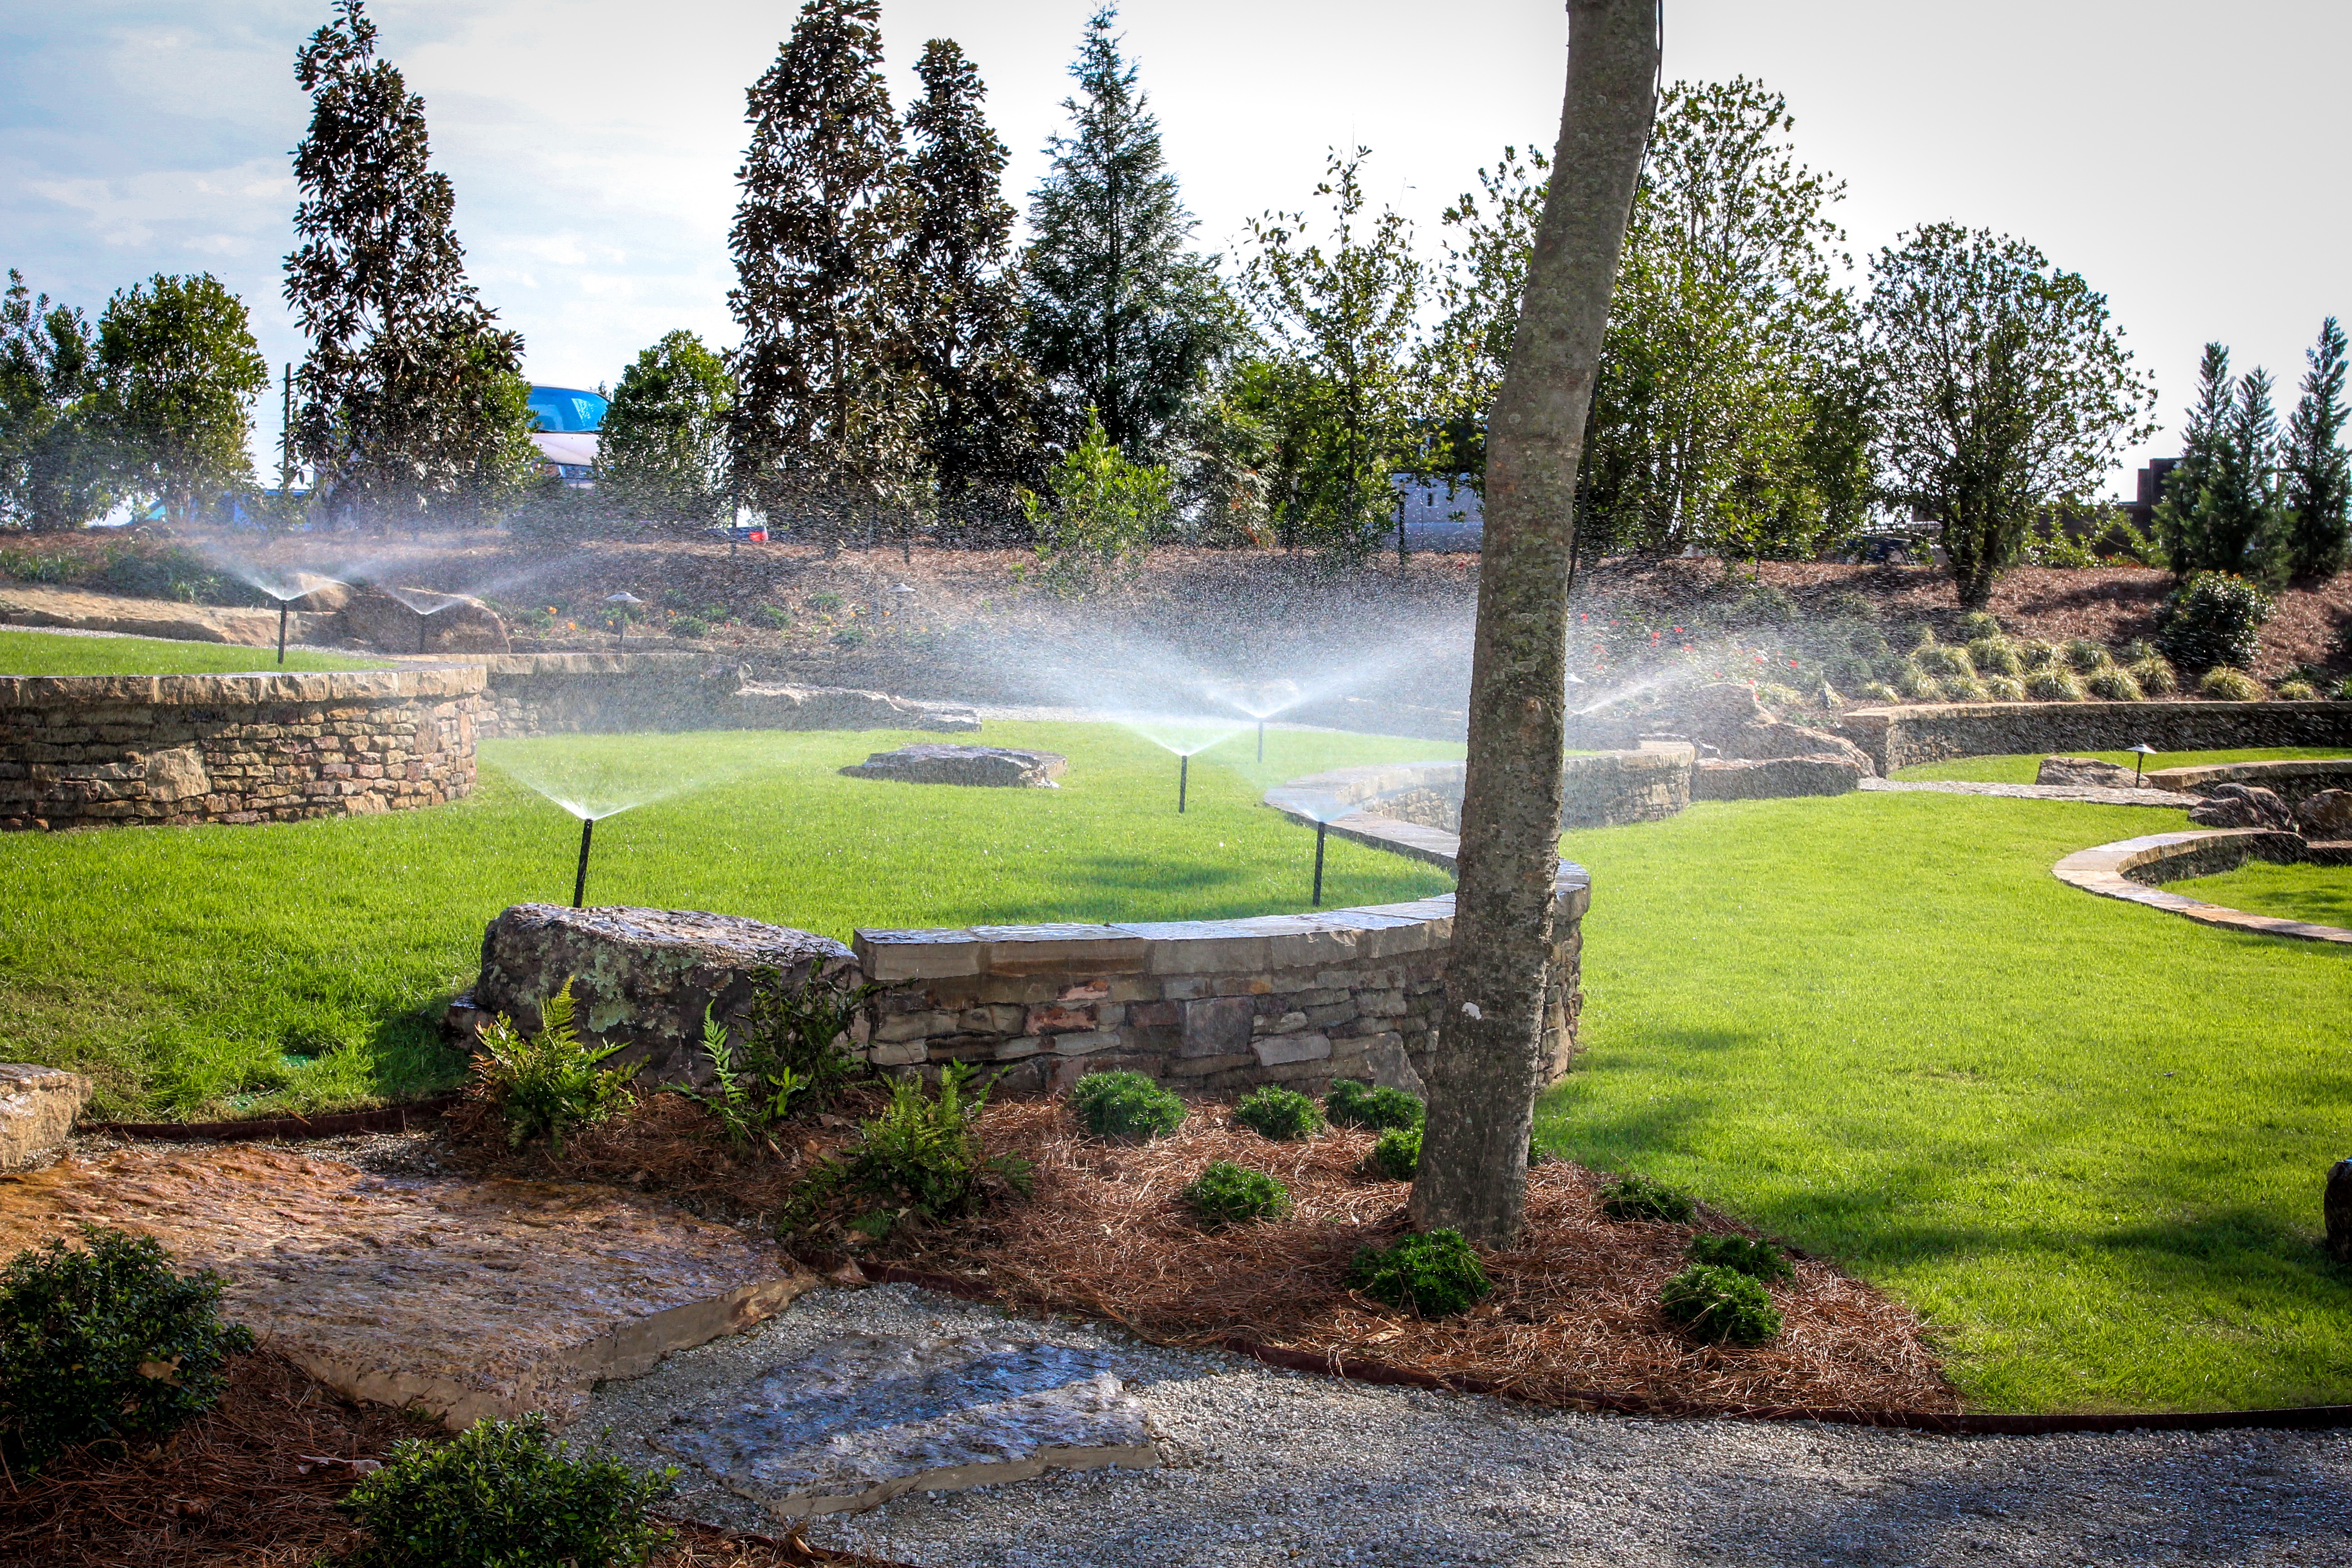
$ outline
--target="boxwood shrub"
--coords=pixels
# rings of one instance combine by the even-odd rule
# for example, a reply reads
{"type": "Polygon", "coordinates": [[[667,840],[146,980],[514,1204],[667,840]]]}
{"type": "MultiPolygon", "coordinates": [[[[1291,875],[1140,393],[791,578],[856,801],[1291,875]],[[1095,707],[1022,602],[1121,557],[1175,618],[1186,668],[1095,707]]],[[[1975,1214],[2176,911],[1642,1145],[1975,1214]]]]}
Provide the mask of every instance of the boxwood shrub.
{"type": "Polygon", "coordinates": [[[1425,1110],[1421,1100],[1404,1091],[1388,1087],[1376,1087],[1355,1080],[1336,1080],[1325,1100],[1325,1113],[1332,1124],[1377,1130],[1418,1128],[1423,1124],[1425,1110]]]}
{"type": "Polygon", "coordinates": [[[1174,1131],[1187,1114],[1182,1100],[1150,1078],[1129,1069],[1088,1074],[1079,1079],[1070,1092],[1070,1107],[1081,1124],[1096,1137],[1144,1139],[1174,1131]]]}
{"type": "Polygon", "coordinates": [[[253,1348],[249,1330],[222,1322],[217,1309],[223,1280],[210,1270],[183,1278],[154,1238],[84,1224],[77,1248],[59,1237],[38,1249],[18,1252],[0,1272],[0,1445],[17,1471],[37,1468],[67,1447],[101,1440],[158,1439],[213,1406],[220,1394],[226,1360],[253,1348]]]}
{"type": "Polygon", "coordinates": [[[1694,1201],[1685,1193],[1640,1173],[1629,1173],[1604,1187],[1601,1208],[1609,1218],[1626,1221],[1638,1220],[1689,1223],[1696,1214],[1694,1201]]]}
{"type": "Polygon", "coordinates": [[[1324,1117],[1312,1100],[1300,1092],[1275,1085],[1262,1085],[1242,1099],[1234,1107],[1233,1120],[1269,1139],[1280,1141],[1302,1138],[1320,1130],[1325,1126],[1324,1117]]]}
{"type": "Polygon", "coordinates": [[[1374,1147],[1365,1157],[1362,1167],[1366,1173],[1386,1181],[1411,1181],[1415,1178],[1421,1152],[1422,1133],[1420,1128],[1391,1128],[1381,1133],[1374,1147]]]}
{"type": "Polygon", "coordinates": [[[1672,1278],[1661,1288],[1660,1301],[1667,1318],[1703,1342],[1754,1346],[1765,1343],[1780,1334],[1782,1319],[1760,1282],[1736,1268],[1694,1263],[1672,1278]]]}
{"type": "Polygon", "coordinates": [[[1464,1311],[1489,1292],[1493,1286],[1476,1255],[1456,1230],[1443,1229],[1405,1236],[1388,1247],[1365,1247],[1353,1258],[1347,1279],[1349,1287],[1395,1309],[1414,1310],[1423,1317],[1447,1316],[1464,1311]]]}
{"type": "Polygon", "coordinates": [[[374,1542],[360,1560],[370,1568],[501,1568],[563,1564],[572,1568],[616,1568],[641,1563],[672,1535],[647,1517],[648,1507],[669,1493],[676,1468],[642,1475],[614,1456],[568,1452],[549,1430],[544,1415],[532,1413],[510,1421],[484,1419],[446,1443],[411,1438],[395,1446],[383,1468],[362,1479],[340,1505],[368,1529],[374,1542]]]}
{"type": "Polygon", "coordinates": [[[2206,571],[2194,573],[2167,598],[2160,611],[2157,646],[2175,665],[2195,671],[2220,666],[2241,667],[2252,663],[2259,650],[2259,630],[2273,611],[2273,600],[2257,585],[2231,574],[2206,571]]]}
{"type": "Polygon", "coordinates": [[[1277,1217],[1290,1208],[1290,1197],[1285,1185],[1272,1175],[1224,1161],[1213,1162],[1181,1193],[1184,1200],[1206,1224],[1213,1226],[1277,1217]]]}
{"type": "Polygon", "coordinates": [[[1695,1263],[1735,1269],[1762,1281],[1793,1277],[1793,1270],[1780,1250],[1769,1243],[1741,1236],[1706,1233],[1693,1237],[1685,1253],[1695,1263]]]}

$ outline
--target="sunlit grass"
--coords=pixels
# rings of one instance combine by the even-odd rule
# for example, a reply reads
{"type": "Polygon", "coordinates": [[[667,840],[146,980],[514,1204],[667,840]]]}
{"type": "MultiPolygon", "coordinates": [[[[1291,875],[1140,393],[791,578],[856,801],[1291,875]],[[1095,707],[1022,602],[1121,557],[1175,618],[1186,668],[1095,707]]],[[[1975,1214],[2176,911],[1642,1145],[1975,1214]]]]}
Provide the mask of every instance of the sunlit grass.
{"type": "MultiPolygon", "coordinates": [[[[1891,776],[1904,781],[1940,781],[2032,784],[2046,752],[2022,755],[1984,755],[1899,769],[1891,776]]],[[[2352,748],[2273,748],[2155,753],[2145,758],[2145,770],[2243,762],[2344,758],[2352,753],[2352,748]]],[[[2088,757],[2132,768],[2137,758],[2127,752],[2070,752],[2063,754],[2088,757]]]]}
{"type": "Polygon", "coordinates": [[[383,668],[383,661],[289,648],[283,667],[278,665],[276,648],[136,637],[67,636],[35,631],[0,630],[0,676],[53,676],[243,673],[383,668]]]}
{"type": "Polygon", "coordinates": [[[2235,870],[2221,874],[2166,883],[2165,890],[2257,915],[2352,929],[2352,867],[2305,864],[2281,865],[2252,860],[2235,870]]]}

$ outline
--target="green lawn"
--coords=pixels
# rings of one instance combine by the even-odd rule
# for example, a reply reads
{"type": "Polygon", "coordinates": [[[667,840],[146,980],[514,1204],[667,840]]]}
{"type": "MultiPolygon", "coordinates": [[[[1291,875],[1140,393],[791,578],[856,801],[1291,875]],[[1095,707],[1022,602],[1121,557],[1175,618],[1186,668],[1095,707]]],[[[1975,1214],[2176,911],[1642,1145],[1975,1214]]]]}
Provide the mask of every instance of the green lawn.
{"type": "Polygon", "coordinates": [[[2225,932],[2059,884],[2049,868],[2071,849],[2180,826],[2180,815],[2139,808],[1929,795],[1858,794],[1834,799],[1697,805],[1672,822],[1569,835],[1565,852],[1591,868],[1596,893],[1585,930],[1584,1057],[1543,1105],[1539,1130],[1549,1146],[1603,1167],[1645,1170],[1856,1269],[1939,1324],[1952,1374],[1974,1407],[2002,1410],[2252,1406],[2352,1400],[2352,1271],[2327,1263],[2318,1245],[2324,1177],[2352,1140],[2352,952],[2321,944],[2225,932]]]}
{"type": "MultiPolygon", "coordinates": [[[[0,1059],[47,1061],[94,1074],[100,1115],[168,1117],[331,1110],[450,1083],[462,1064],[439,1046],[433,1021],[449,995],[471,983],[485,923],[508,903],[570,900],[578,823],[499,767],[518,766],[558,794],[673,794],[598,823],[590,900],[727,911],[847,938],[852,929],[1055,920],[1222,918],[1307,908],[1313,838],[1255,801],[1268,784],[1331,766],[1448,755],[1433,742],[1271,731],[1262,767],[1246,735],[1192,759],[1189,812],[1175,813],[1176,759],[1124,730],[1098,725],[991,724],[984,740],[1065,751],[1072,764],[1058,791],[962,789],[845,779],[835,769],[919,735],[837,732],[564,737],[484,744],[480,786],[471,799],[433,810],[293,824],[0,835],[0,1059]]],[[[1327,904],[1401,900],[1448,889],[1440,870],[1334,839],[1328,846],[1327,904]]]]}
{"type": "MultiPolygon", "coordinates": [[[[2024,755],[1984,755],[1899,769],[1891,776],[1904,781],[1947,781],[2032,784],[2045,752],[2024,755]]],[[[2145,759],[2147,770],[2258,761],[2334,759],[2347,755],[2345,747],[2329,748],[2283,748],[2157,753],[2145,759]]],[[[2064,753],[2099,759],[2131,768],[2136,758],[2130,752],[2087,752],[2064,753]]]]}
{"type": "Polygon", "coordinates": [[[2166,883],[2165,890],[2254,914],[2352,929],[2352,868],[2303,864],[2284,866],[2253,860],[2228,873],[2166,883]]]}
{"type": "MultiPolygon", "coordinates": [[[[274,645],[268,648],[138,637],[65,636],[37,631],[0,629],[0,676],[72,676],[272,672],[278,669],[274,645]]],[[[383,667],[382,661],[289,649],[283,669],[302,671],[383,667]]]]}

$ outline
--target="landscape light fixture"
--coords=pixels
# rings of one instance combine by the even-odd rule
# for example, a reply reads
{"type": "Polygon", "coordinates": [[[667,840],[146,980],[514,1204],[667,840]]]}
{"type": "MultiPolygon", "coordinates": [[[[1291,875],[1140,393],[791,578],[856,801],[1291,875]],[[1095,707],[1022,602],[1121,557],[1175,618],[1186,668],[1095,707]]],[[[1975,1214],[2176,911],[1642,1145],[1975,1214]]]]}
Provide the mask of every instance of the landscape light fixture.
{"type": "MultiPolygon", "coordinates": [[[[618,629],[618,640],[625,642],[628,610],[632,606],[641,605],[646,602],[625,590],[606,596],[604,602],[616,607],[618,629]]],[[[583,840],[583,867],[584,863],[584,844],[583,840]]]]}
{"type": "Polygon", "coordinates": [[[2157,753],[2155,748],[2143,742],[2130,749],[2135,754],[2135,773],[2134,788],[2141,785],[2142,773],[2147,757],[2157,753]]]}
{"type": "Polygon", "coordinates": [[[583,826],[572,908],[578,910],[583,907],[585,881],[588,867],[594,818],[583,816],[582,820],[583,826]]]}

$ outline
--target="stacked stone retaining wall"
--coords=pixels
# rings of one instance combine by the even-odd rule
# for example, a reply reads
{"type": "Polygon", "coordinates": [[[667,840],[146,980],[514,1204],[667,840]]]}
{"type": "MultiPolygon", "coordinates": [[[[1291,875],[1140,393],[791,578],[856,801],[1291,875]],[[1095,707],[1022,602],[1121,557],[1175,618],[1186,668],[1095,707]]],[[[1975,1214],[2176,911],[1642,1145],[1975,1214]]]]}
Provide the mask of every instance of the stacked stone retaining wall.
{"type": "Polygon", "coordinates": [[[488,732],[504,738],[583,732],[679,731],[726,729],[898,729],[926,731],[970,731],[980,726],[969,713],[863,689],[754,683],[749,667],[727,657],[682,652],[625,653],[510,654],[488,657],[488,732]]]}
{"type": "Polygon", "coordinates": [[[0,678],[0,827],[25,828],[139,824],[249,823],[412,809],[465,796],[474,785],[476,728],[486,710],[483,670],[473,665],[414,665],[393,670],[135,677],[0,678]]]}
{"type": "Polygon", "coordinates": [[[1840,717],[1838,728],[1870,755],[1882,774],[1916,764],[1979,755],[2035,754],[2124,750],[2144,742],[2160,752],[2352,745],[2352,702],[2319,701],[2231,702],[2171,700],[2168,701],[1942,704],[1855,710],[1840,717]]]}
{"type": "MultiPolygon", "coordinates": [[[[1565,829],[1617,826],[1665,819],[1686,808],[1692,797],[1696,749],[1685,742],[1652,741],[1634,749],[1569,755],[1563,761],[1561,826],[1565,829]]],[[[1459,761],[1371,765],[1336,770],[1295,780],[1268,794],[1267,802],[1307,818],[1330,817],[1333,805],[1453,833],[1458,832],[1466,765],[1459,761]]]]}

